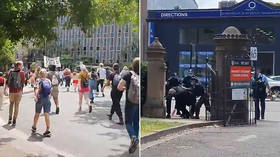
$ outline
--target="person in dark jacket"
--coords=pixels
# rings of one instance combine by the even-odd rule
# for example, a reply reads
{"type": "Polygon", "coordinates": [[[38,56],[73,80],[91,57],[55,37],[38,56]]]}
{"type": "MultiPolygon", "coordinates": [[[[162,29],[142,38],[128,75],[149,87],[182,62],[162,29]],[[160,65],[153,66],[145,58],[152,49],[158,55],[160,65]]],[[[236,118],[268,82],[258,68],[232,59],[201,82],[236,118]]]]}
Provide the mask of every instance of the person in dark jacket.
{"type": "MultiPolygon", "coordinates": [[[[179,86],[180,82],[178,77],[177,76],[175,72],[174,75],[170,77],[167,81],[166,88],[166,95],[168,95],[168,91],[172,88],[178,86],[179,86]]],[[[172,97],[166,97],[166,109],[167,113],[166,118],[171,118],[171,105],[172,97]]],[[[177,106],[174,107],[177,109],[177,106]]]]}

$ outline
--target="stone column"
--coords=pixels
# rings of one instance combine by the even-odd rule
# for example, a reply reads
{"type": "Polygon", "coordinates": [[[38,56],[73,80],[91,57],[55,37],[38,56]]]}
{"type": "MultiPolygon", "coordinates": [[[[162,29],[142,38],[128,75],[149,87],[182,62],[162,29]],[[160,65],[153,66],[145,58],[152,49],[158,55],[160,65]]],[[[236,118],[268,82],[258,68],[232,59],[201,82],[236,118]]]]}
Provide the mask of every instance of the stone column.
{"type": "Polygon", "coordinates": [[[146,103],[143,107],[143,115],[144,117],[157,118],[164,118],[165,116],[165,105],[164,100],[165,90],[166,70],[166,66],[164,61],[165,51],[165,50],[157,37],[156,37],[153,43],[149,46],[147,54],[148,63],[147,82],[147,96],[146,103]]]}

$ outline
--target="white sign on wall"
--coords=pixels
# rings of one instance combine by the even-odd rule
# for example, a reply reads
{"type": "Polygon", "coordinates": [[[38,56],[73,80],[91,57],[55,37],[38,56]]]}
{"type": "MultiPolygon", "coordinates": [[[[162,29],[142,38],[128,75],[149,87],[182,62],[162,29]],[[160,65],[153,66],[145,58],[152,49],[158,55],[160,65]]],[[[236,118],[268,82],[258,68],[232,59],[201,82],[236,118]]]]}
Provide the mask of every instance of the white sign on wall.
{"type": "Polygon", "coordinates": [[[48,68],[49,65],[55,65],[57,67],[61,67],[60,58],[60,57],[51,58],[46,56],[44,56],[44,67],[47,68],[48,68]]]}
{"type": "Polygon", "coordinates": [[[243,88],[239,88],[241,89],[232,89],[232,100],[247,100],[247,89],[243,88]]]}
{"type": "Polygon", "coordinates": [[[251,47],[250,50],[250,60],[257,61],[257,58],[258,54],[257,47],[251,47]]]}

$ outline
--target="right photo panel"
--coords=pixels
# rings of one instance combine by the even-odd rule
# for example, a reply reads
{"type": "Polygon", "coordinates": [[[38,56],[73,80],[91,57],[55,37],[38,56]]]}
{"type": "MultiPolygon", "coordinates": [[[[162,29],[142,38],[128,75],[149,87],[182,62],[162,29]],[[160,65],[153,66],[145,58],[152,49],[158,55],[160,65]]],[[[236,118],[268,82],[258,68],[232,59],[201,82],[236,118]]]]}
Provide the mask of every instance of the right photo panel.
{"type": "Polygon", "coordinates": [[[141,120],[140,131],[141,139],[140,156],[145,157],[237,157],[275,157],[280,156],[279,146],[280,112],[280,60],[279,38],[280,28],[280,0],[152,0],[142,0],[140,6],[140,47],[141,69],[141,120]]]}

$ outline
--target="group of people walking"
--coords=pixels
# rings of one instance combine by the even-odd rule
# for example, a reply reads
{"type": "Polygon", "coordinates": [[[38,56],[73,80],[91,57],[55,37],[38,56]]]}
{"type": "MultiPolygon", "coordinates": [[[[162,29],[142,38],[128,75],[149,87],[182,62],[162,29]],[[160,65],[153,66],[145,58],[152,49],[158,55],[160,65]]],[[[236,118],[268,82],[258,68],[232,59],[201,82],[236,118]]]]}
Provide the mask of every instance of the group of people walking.
{"type": "MultiPolygon", "coordinates": [[[[51,112],[51,103],[50,99],[53,98],[56,108],[55,113],[60,114],[59,86],[63,86],[65,81],[65,87],[69,93],[71,85],[73,88],[73,92],[78,92],[79,97],[78,106],[78,112],[82,111],[83,98],[88,106],[88,112],[92,113],[95,95],[100,91],[102,97],[105,97],[104,91],[106,87],[111,85],[111,94],[112,104],[110,113],[107,115],[109,120],[111,120],[115,112],[118,116],[120,121],[117,124],[126,126],[127,131],[131,139],[131,143],[129,148],[129,152],[132,153],[136,150],[139,142],[139,88],[140,84],[139,71],[139,58],[135,58],[129,70],[126,66],[121,72],[118,62],[112,65],[112,70],[106,70],[102,62],[97,69],[93,68],[89,72],[85,65],[80,65],[80,71],[71,72],[68,68],[58,71],[55,65],[50,65],[48,69],[37,67],[35,71],[29,75],[29,80],[30,84],[34,89],[35,112],[33,124],[31,128],[32,133],[36,133],[38,120],[43,109],[46,125],[46,129],[43,135],[47,137],[51,137],[49,112],[51,112]],[[125,113],[125,117],[123,115],[120,102],[124,91],[126,91],[125,113]]],[[[16,127],[16,122],[19,111],[19,106],[23,91],[24,86],[27,85],[25,72],[22,70],[23,64],[21,61],[17,61],[14,68],[7,72],[5,78],[3,77],[3,73],[0,73],[0,108],[2,107],[4,95],[9,96],[10,103],[9,108],[9,117],[8,124],[16,127]]]]}

